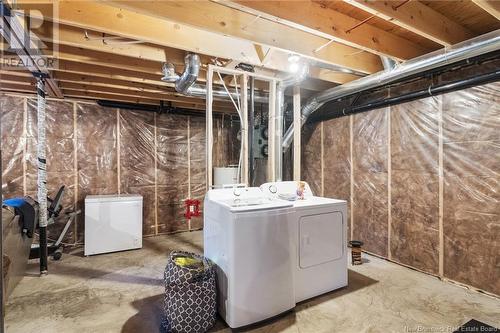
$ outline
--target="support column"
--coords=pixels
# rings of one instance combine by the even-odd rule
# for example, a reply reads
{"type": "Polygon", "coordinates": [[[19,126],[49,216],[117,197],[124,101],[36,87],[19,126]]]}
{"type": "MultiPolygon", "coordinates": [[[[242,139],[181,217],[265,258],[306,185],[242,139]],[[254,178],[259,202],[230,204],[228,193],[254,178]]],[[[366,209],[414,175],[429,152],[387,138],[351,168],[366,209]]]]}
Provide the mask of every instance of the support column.
{"type": "Polygon", "coordinates": [[[243,143],[242,162],[242,166],[241,171],[242,175],[241,180],[246,186],[250,186],[248,177],[249,173],[249,145],[248,136],[249,132],[248,121],[248,76],[244,73],[241,78],[242,79],[241,88],[241,111],[242,115],[241,134],[241,139],[243,143]]]}
{"type": "Polygon", "coordinates": [[[211,189],[212,185],[212,162],[213,132],[213,122],[212,107],[213,99],[212,92],[213,70],[212,65],[209,65],[207,73],[206,84],[206,181],[207,191],[211,189]]]}
{"type": "Polygon", "coordinates": [[[296,182],[301,180],[301,118],[301,107],[300,86],[296,85],[293,89],[293,126],[295,130],[294,132],[293,151],[293,178],[296,182]]]}
{"type": "Polygon", "coordinates": [[[37,193],[37,197],[39,205],[39,221],[40,265],[40,274],[45,276],[48,272],[47,261],[47,226],[48,222],[47,209],[46,166],[46,133],[45,120],[46,116],[45,111],[46,102],[45,85],[43,78],[38,78],[37,83],[37,121],[38,139],[37,150],[38,170],[37,193]]]}
{"type": "Polygon", "coordinates": [[[276,81],[270,81],[269,84],[269,99],[268,124],[268,177],[267,181],[276,181],[276,169],[275,165],[277,156],[276,157],[275,140],[276,139],[275,132],[275,123],[276,125],[275,117],[275,113],[276,105],[275,101],[276,95],[276,81]]]}

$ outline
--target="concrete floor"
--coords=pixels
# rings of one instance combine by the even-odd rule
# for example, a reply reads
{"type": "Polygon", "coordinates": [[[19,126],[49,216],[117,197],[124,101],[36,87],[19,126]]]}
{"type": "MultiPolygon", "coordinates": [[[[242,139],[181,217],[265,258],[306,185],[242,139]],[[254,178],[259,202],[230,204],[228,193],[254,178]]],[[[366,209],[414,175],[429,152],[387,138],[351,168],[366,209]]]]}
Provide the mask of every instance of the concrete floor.
{"type": "MultiPolygon", "coordinates": [[[[8,333],[24,332],[158,332],[160,327],[163,289],[163,272],[167,256],[171,249],[182,249],[202,253],[202,232],[192,232],[144,239],[144,249],[84,258],[82,249],[75,250],[70,254],[65,254],[60,262],[49,262],[50,275],[42,278],[37,276],[38,262],[30,264],[28,274],[17,287],[6,305],[6,328],[8,333]]],[[[349,267],[349,286],[300,304],[293,311],[278,318],[245,330],[252,332],[315,332],[420,332],[452,332],[454,328],[473,318],[500,328],[500,300],[441,281],[435,278],[365,254],[366,263],[360,266],[349,267]]],[[[220,319],[211,332],[226,332],[230,331],[220,319]]]]}

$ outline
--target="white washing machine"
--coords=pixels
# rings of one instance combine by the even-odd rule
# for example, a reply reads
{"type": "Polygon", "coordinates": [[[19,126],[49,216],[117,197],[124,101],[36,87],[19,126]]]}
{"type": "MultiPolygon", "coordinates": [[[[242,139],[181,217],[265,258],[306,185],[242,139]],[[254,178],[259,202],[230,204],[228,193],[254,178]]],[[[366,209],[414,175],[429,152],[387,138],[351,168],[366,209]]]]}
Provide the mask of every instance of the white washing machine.
{"type": "MultiPolygon", "coordinates": [[[[306,183],[303,200],[293,200],[294,213],[291,217],[293,228],[292,237],[294,274],[295,297],[296,303],[342,287],[347,286],[347,201],[314,196],[308,184],[306,183]]],[[[271,195],[277,198],[292,198],[297,192],[297,182],[293,181],[267,183],[260,186],[261,190],[267,195],[271,195]]]]}
{"type": "Polygon", "coordinates": [[[241,327],[267,319],[292,309],[295,305],[293,263],[290,254],[293,247],[291,239],[292,230],[289,216],[293,213],[292,202],[285,201],[263,194],[259,188],[212,189],[206,193],[204,204],[204,255],[213,261],[217,267],[219,313],[231,328],[241,327]]]}

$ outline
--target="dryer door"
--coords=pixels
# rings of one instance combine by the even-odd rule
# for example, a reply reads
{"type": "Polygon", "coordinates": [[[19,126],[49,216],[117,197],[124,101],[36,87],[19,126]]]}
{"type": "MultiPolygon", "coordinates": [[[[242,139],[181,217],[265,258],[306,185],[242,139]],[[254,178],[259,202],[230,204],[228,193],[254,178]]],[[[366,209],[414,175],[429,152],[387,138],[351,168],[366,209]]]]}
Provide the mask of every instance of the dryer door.
{"type": "Polygon", "coordinates": [[[313,215],[301,216],[299,223],[299,262],[300,268],[306,268],[322,264],[328,262],[340,259],[343,255],[343,239],[342,216],[341,212],[337,211],[313,215]]]}

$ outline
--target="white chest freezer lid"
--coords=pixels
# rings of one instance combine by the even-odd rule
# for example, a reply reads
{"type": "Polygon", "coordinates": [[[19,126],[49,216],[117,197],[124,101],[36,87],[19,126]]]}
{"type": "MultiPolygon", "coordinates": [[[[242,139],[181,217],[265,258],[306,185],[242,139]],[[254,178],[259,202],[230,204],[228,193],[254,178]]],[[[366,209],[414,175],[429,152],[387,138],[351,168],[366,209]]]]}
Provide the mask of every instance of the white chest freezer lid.
{"type": "Polygon", "coordinates": [[[89,195],[85,197],[85,202],[111,202],[132,201],[142,201],[143,199],[144,198],[140,195],[136,194],[112,194],[108,195],[89,195]]]}

